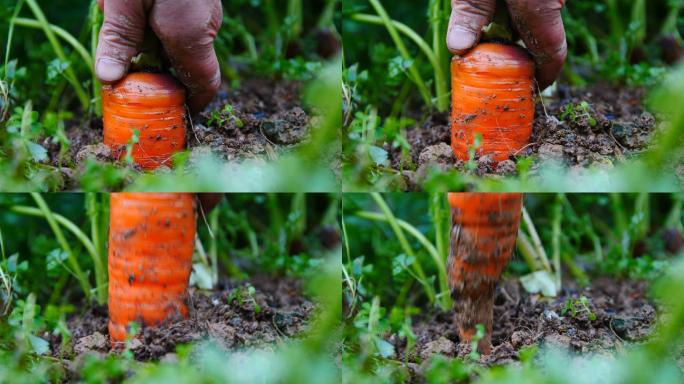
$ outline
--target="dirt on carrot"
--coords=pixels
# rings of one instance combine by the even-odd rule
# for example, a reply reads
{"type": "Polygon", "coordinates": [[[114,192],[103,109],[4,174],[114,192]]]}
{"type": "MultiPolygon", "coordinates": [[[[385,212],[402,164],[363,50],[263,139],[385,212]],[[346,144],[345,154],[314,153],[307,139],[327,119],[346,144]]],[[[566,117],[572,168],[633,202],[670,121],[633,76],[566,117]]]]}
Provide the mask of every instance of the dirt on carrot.
{"type": "MultiPolygon", "coordinates": [[[[312,111],[305,110],[301,100],[302,84],[292,81],[257,78],[245,78],[238,88],[225,84],[209,106],[192,121],[194,128],[188,128],[186,140],[191,151],[191,156],[211,152],[226,160],[235,161],[254,159],[273,160],[308,141],[311,126],[315,124],[316,117],[312,115],[312,111]]],[[[85,122],[75,121],[66,130],[66,135],[70,142],[68,153],[60,157],[60,145],[46,140],[42,144],[48,151],[50,164],[62,167],[67,181],[72,181],[73,175],[88,158],[109,162],[114,161],[112,153],[103,144],[103,134],[101,118],[85,122]]]]}
{"type": "MultiPolygon", "coordinates": [[[[537,101],[532,135],[529,145],[519,152],[522,157],[534,156],[536,160],[530,171],[532,177],[544,163],[558,162],[572,170],[578,170],[591,167],[600,168],[610,168],[647,149],[658,126],[656,118],[643,106],[645,90],[640,88],[630,88],[596,85],[581,89],[560,85],[554,97],[544,97],[544,106],[537,101]],[[564,113],[570,104],[574,113],[564,113]],[[581,102],[587,102],[586,111],[581,102]]],[[[424,125],[408,128],[406,132],[408,142],[411,146],[409,159],[402,159],[400,149],[387,146],[392,168],[403,173],[409,189],[416,188],[425,178],[428,168],[435,166],[443,170],[465,169],[465,162],[457,160],[450,151],[450,123],[448,113],[436,113],[423,120],[417,115],[412,117],[419,121],[425,120],[424,125]]],[[[502,175],[514,175],[516,171],[516,160],[505,160],[496,167],[490,157],[476,157],[474,173],[482,176],[495,177],[502,175]]]]}
{"type": "MultiPolygon", "coordinates": [[[[307,329],[315,305],[302,295],[301,283],[295,279],[258,276],[247,282],[223,281],[215,291],[206,292],[190,289],[189,317],[158,328],[143,328],[131,343],[131,350],[136,360],[174,359],[177,345],[211,339],[227,350],[237,350],[249,347],[269,348],[286,339],[296,337],[307,329]],[[251,284],[256,289],[252,297],[248,293],[248,288],[251,284]]],[[[67,324],[72,336],[71,341],[62,347],[60,337],[49,336],[51,355],[63,360],[67,369],[77,371],[74,365],[81,364],[87,354],[103,355],[120,352],[112,350],[107,329],[108,315],[106,306],[89,306],[82,312],[74,313],[67,324]]]]}
{"type": "MultiPolygon", "coordinates": [[[[494,323],[491,354],[481,356],[479,363],[489,366],[518,362],[520,348],[531,345],[556,347],[571,353],[593,353],[618,354],[629,344],[644,341],[653,331],[656,318],[656,309],[646,296],[646,283],[638,281],[598,278],[589,287],[579,288],[573,283],[567,282],[561,295],[554,299],[546,299],[525,292],[516,280],[506,280],[497,288],[494,307],[494,323]],[[574,317],[569,311],[564,313],[568,302],[579,300],[581,296],[586,296],[591,313],[579,309],[574,317]]],[[[422,363],[435,354],[468,359],[470,345],[460,345],[457,330],[453,323],[453,312],[438,312],[414,320],[413,330],[416,337],[416,345],[410,352],[406,348],[406,340],[395,334],[389,337],[396,349],[398,362],[408,357],[410,371],[415,378],[419,378],[427,367],[422,363]]]]}

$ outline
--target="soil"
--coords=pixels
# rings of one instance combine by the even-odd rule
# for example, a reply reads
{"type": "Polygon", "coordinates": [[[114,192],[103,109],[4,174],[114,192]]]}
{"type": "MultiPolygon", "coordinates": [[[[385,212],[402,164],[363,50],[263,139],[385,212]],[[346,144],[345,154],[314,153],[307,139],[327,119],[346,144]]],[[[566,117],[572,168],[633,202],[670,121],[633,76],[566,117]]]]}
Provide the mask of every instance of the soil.
{"type": "MultiPolygon", "coordinates": [[[[532,177],[543,163],[556,162],[572,169],[595,167],[603,169],[612,168],[616,162],[621,162],[646,150],[657,127],[655,117],[642,106],[645,92],[642,88],[630,88],[596,85],[580,89],[559,85],[553,97],[543,97],[544,104],[537,102],[532,136],[529,145],[521,150],[517,156],[496,165],[486,156],[476,158],[473,173],[480,176],[495,177],[515,174],[518,159],[531,156],[536,159],[529,173],[532,177]],[[563,113],[569,105],[576,106],[583,102],[588,104],[586,110],[574,107],[575,114],[563,113]]],[[[466,163],[457,160],[449,150],[450,134],[449,114],[445,113],[434,113],[427,118],[422,126],[410,127],[406,132],[408,142],[411,146],[410,157],[402,159],[400,149],[385,148],[390,154],[391,167],[403,174],[409,188],[418,189],[429,168],[436,167],[441,170],[457,169],[466,172],[466,163]]]]}
{"type": "MultiPolygon", "coordinates": [[[[248,282],[224,281],[219,289],[209,292],[190,289],[188,302],[189,314],[188,319],[177,319],[157,328],[142,328],[130,345],[130,349],[136,359],[142,361],[174,358],[177,345],[208,339],[212,339],[228,351],[250,347],[269,348],[288,338],[296,337],[307,329],[315,305],[301,295],[301,282],[288,278],[276,278],[263,276],[254,278],[248,282]],[[254,301],[248,298],[247,289],[249,285],[255,287],[254,301]]],[[[119,353],[124,346],[110,344],[107,326],[108,319],[107,306],[90,306],[82,313],[76,314],[68,320],[67,325],[72,335],[71,341],[62,347],[61,337],[54,336],[48,337],[53,357],[63,359],[67,367],[80,362],[86,354],[105,355],[111,353],[119,353]]]]}
{"type": "MultiPolygon", "coordinates": [[[[214,153],[224,160],[237,161],[252,159],[273,160],[307,142],[311,127],[316,120],[309,112],[304,110],[300,100],[301,86],[299,82],[258,78],[245,78],[239,87],[235,88],[224,84],[213,101],[192,122],[193,129],[188,129],[187,142],[192,154],[214,153]]],[[[111,152],[103,143],[102,119],[94,119],[86,122],[72,124],[66,131],[66,135],[70,142],[68,153],[60,156],[60,145],[46,139],[42,144],[48,151],[49,163],[62,168],[68,180],[73,171],[69,165],[73,164],[76,168],[90,158],[105,162],[113,161],[111,152]]]]}
{"type": "MultiPolygon", "coordinates": [[[[507,280],[498,287],[495,299],[494,316],[495,321],[492,336],[492,350],[490,355],[482,355],[478,363],[488,366],[517,362],[520,348],[531,345],[551,346],[565,350],[570,353],[619,353],[624,345],[645,340],[652,333],[656,318],[656,309],[646,298],[646,284],[642,282],[599,278],[588,287],[578,288],[569,283],[558,298],[546,299],[525,292],[517,280],[507,280]],[[579,310],[574,317],[570,312],[564,312],[568,300],[576,300],[584,295],[588,300],[590,310],[596,316],[593,321],[588,312],[579,310]]],[[[420,377],[424,366],[420,364],[434,354],[467,359],[471,351],[470,345],[459,343],[459,337],[453,322],[453,313],[438,312],[415,320],[413,330],[416,337],[415,347],[410,351],[406,351],[406,340],[394,334],[389,338],[398,353],[397,360],[402,362],[407,358],[413,375],[420,377]]]]}

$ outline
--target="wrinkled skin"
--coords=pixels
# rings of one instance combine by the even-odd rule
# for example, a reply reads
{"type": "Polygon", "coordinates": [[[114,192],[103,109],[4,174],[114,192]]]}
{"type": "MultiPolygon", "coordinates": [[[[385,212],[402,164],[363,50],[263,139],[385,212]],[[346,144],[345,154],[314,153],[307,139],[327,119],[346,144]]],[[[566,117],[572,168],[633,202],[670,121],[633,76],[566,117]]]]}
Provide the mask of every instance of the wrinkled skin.
{"type": "Polygon", "coordinates": [[[181,81],[189,91],[187,103],[192,114],[199,112],[212,100],[221,83],[219,66],[213,44],[222,22],[222,8],[219,0],[97,0],[104,14],[104,22],[100,33],[96,56],[95,70],[98,78],[102,83],[110,84],[119,80],[127,73],[132,58],[138,54],[143,40],[145,28],[149,26],[162,43],[164,50],[181,81]]]}
{"type": "MultiPolygon", "coordinates": [[[[536,65],[536,78],[541,90],[547,87],[556,79],[561,70],[567,54],[567,44],[560,12],[566,0],[505,0],[506,4],[514,26],[533,57],[536,65]]],[[[452,10],[447,33],[447,47],[453,54],[463,54],[475,45],[480,38],[482,28],[491,22],[496,9],[497,0],[452,0],[452,10]]]]}

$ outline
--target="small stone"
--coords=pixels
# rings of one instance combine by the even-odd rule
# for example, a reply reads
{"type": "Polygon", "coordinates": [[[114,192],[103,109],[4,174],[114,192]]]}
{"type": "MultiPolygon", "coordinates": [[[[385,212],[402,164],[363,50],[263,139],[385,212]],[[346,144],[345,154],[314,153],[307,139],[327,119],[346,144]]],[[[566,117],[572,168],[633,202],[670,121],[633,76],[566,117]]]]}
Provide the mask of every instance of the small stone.
{"type": "Polygon", "coordinates": [[[110,147],[102,143],[99,144],[83,146],[78,152],[75,157],[75,162],[78,164],[85,162],[88,159],[93,159],[99,161],[104,162],[112,160],[112,151],[110,147]]]}
{"type": "Polygon", "coordinates": [[[420,352],[420,357],[424,360],[435,354],[440,354],[449,356],[453,354],[455,350],[456,346],[452,341],[442,336],[436,340],[430,342],[426,344],[420,352]]]}
{"type": "Polygon", "coordinates": [[[496,173],[499,175],[514,175],[517,169],[515,162],[511,160],[505,160],[500,162],[499,162],[496,169],[496,173]]]}
{"type": "Polygon", "coordinates": [[[515,348],[519,348],[520,347],[528,344],[530,336],[527,331],[523,330],[517,330],[519,331],[514,331],[512,335],[511,336],[511,343],[515,348]]]}
{"type": "Polygon", "coordinates": [[[541,160],[547,161],[551,160],[552,161],[562,161],[563,157],[563,146],[556,144],[545,143],[540,146],[538,151],[538,155],[541,160]]]}
{"type": "Polygon", "coordinates": [[[74,352],[77,354],[81,354],[92,350],[99,351],[105,350],[107,345],[107,338],[102,334],[98,332],[93,333],[93,334],[80,338],[76,343],[74,347],[74,352]]]}
{"type": "Polygon", "coordinates": [[[454,155],[453,150],[450,146],[443,142],[436,145],[428,146],[422,150],[419,156],[419,164],[430,164],[449,165],[454,164],[456,159],[454,155]]]}

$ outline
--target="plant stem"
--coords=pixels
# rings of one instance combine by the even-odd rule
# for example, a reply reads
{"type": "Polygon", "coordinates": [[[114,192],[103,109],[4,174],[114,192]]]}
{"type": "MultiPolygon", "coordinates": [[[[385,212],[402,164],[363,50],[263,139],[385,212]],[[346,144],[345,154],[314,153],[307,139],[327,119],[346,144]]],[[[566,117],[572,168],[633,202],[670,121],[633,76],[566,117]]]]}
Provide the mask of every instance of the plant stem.
{"type": "Polygon", "coordinates": [[[543,266],[538,255],[536,253],[535,249],[526,233],[521,229],[518,230],[518,235],[516,239],[516,244],[523,258],[532,272],[537,271],[543,269],[543,266]]]}
{"type": "Polygon", "coordinates": [[[560,291],[561,285],[561,251],[560,246],[561,230],[562,208],[562,194],[557,194],[552,209],[552,258],[555,270],[556,286],[557,291],[560,291]]]}
{"type": "Polygon", "coordinates": [[[409,69],[410,76],[416,85],[428,108],[432,108],[432,102],[430,93],[425,84],[407,49],[397,31],[389,16],[383,7],[379,0],[368,0],[382,20],[391,37],[404,60],[409,60],[413,63],[409,69]]]}
{"type": "MultiPolygon", "coordinates": [[[[91,56],[84,46],[74,37],[65,30],[55,25],[49,24],[48,27],[53,31],[55,35],[61,38],[69,44],[79,55],[90,71],[94,74],[93,61],[91,56]]],[[[42,29],[43,25],[38,20],[27,18],[15,18],[15,24],[17,25],[35,29],[42,29]]]]}
{"type": "MultiPolygon", "coordinates": [[[[43,30],[51,45],[57,57],[63,62],[67,62],[67,58],[62,49],[45,16],[35,0],[25,0],[27,4],[33,12],[36,18],[41,25],[43,30]]],[[[70,65],[64,70],[66,79],[71,83],[84,109],[88,110],[90,105],[90,101],[78,80],[78,79],[70,65]]]]}
{"type": "Polygon", "coordinates": [[[533,222],[524,206],[522,209],[523,220],[526,225],[528,231],[532,241],[532,243],[536,251],[535,253],[539,256],[539,260],[544,268],[547,272],[552,273],[552,269],[547,256],[533,222]]]}
{"type": "MultiPolygon", "coordinates": [[[[107,276],[102,259],[99,255],[96,245],[71,221],[60,214],[52,213],[54,220],[68,230],[81,242],[92,258],[95,270],[97,299],[98,303],[103,304],[107,303],[107,276]]],[[[40,209],[27,206],[14,206],[10,208],[14,212],[31,216],[47,218],[46,214],[40,209]]]]}
{"type": "MultiPolygon", "coordinates": [[[[89,19],[90,25],[90,46],[91,58],[95,59],[96,55],[96,51],[98,43],[99,33],[101,22],[101,16],[98,5],[96,0],[92,0],[89,19]]],[[[102,112],[101,85],[97,77],[93,66],[92,71],[92,77],[91,81],[93,100],[95,104],[94,107],[95,116],[101,116],[102,112]]]]}
{"type": "Polygon", "coordinates": [[[75,275],[80,284],[88,301],[92,299],[92,294],[91,287],[86,275],[83,272],[74,253],[59,226],[52,212],[42,197],[39,193],[32,192],[31,195],[36,203],[39,207],[52,230],[58,242],[62,248],[68,255],[68,260],[75,275]]]}
{"type": "MultiPolygon", "coordinates": [[[[447,81],[443,66],[441,64],[438,57],[429,45],[414,31],[409,27],[404,24],[390,19],[390,25],[413,41],[425,55],[430,62],[435,75],[435,87],[437,107],[438,111],[445,111],[449,106],[449,101],[447,87],[447,81]]],[[[362,22],[379,25],[386,25],[385,21],[382,17],[366,14],[353,14],[350,19],[362,22]]],[[[408,54],[404,58],[409,59],[408,54]]],[[[403,54],[401,48],[399,52],[403,54]]],[[[415,78],[411,78],[413,79],[415,84],[415,78]]]]}

